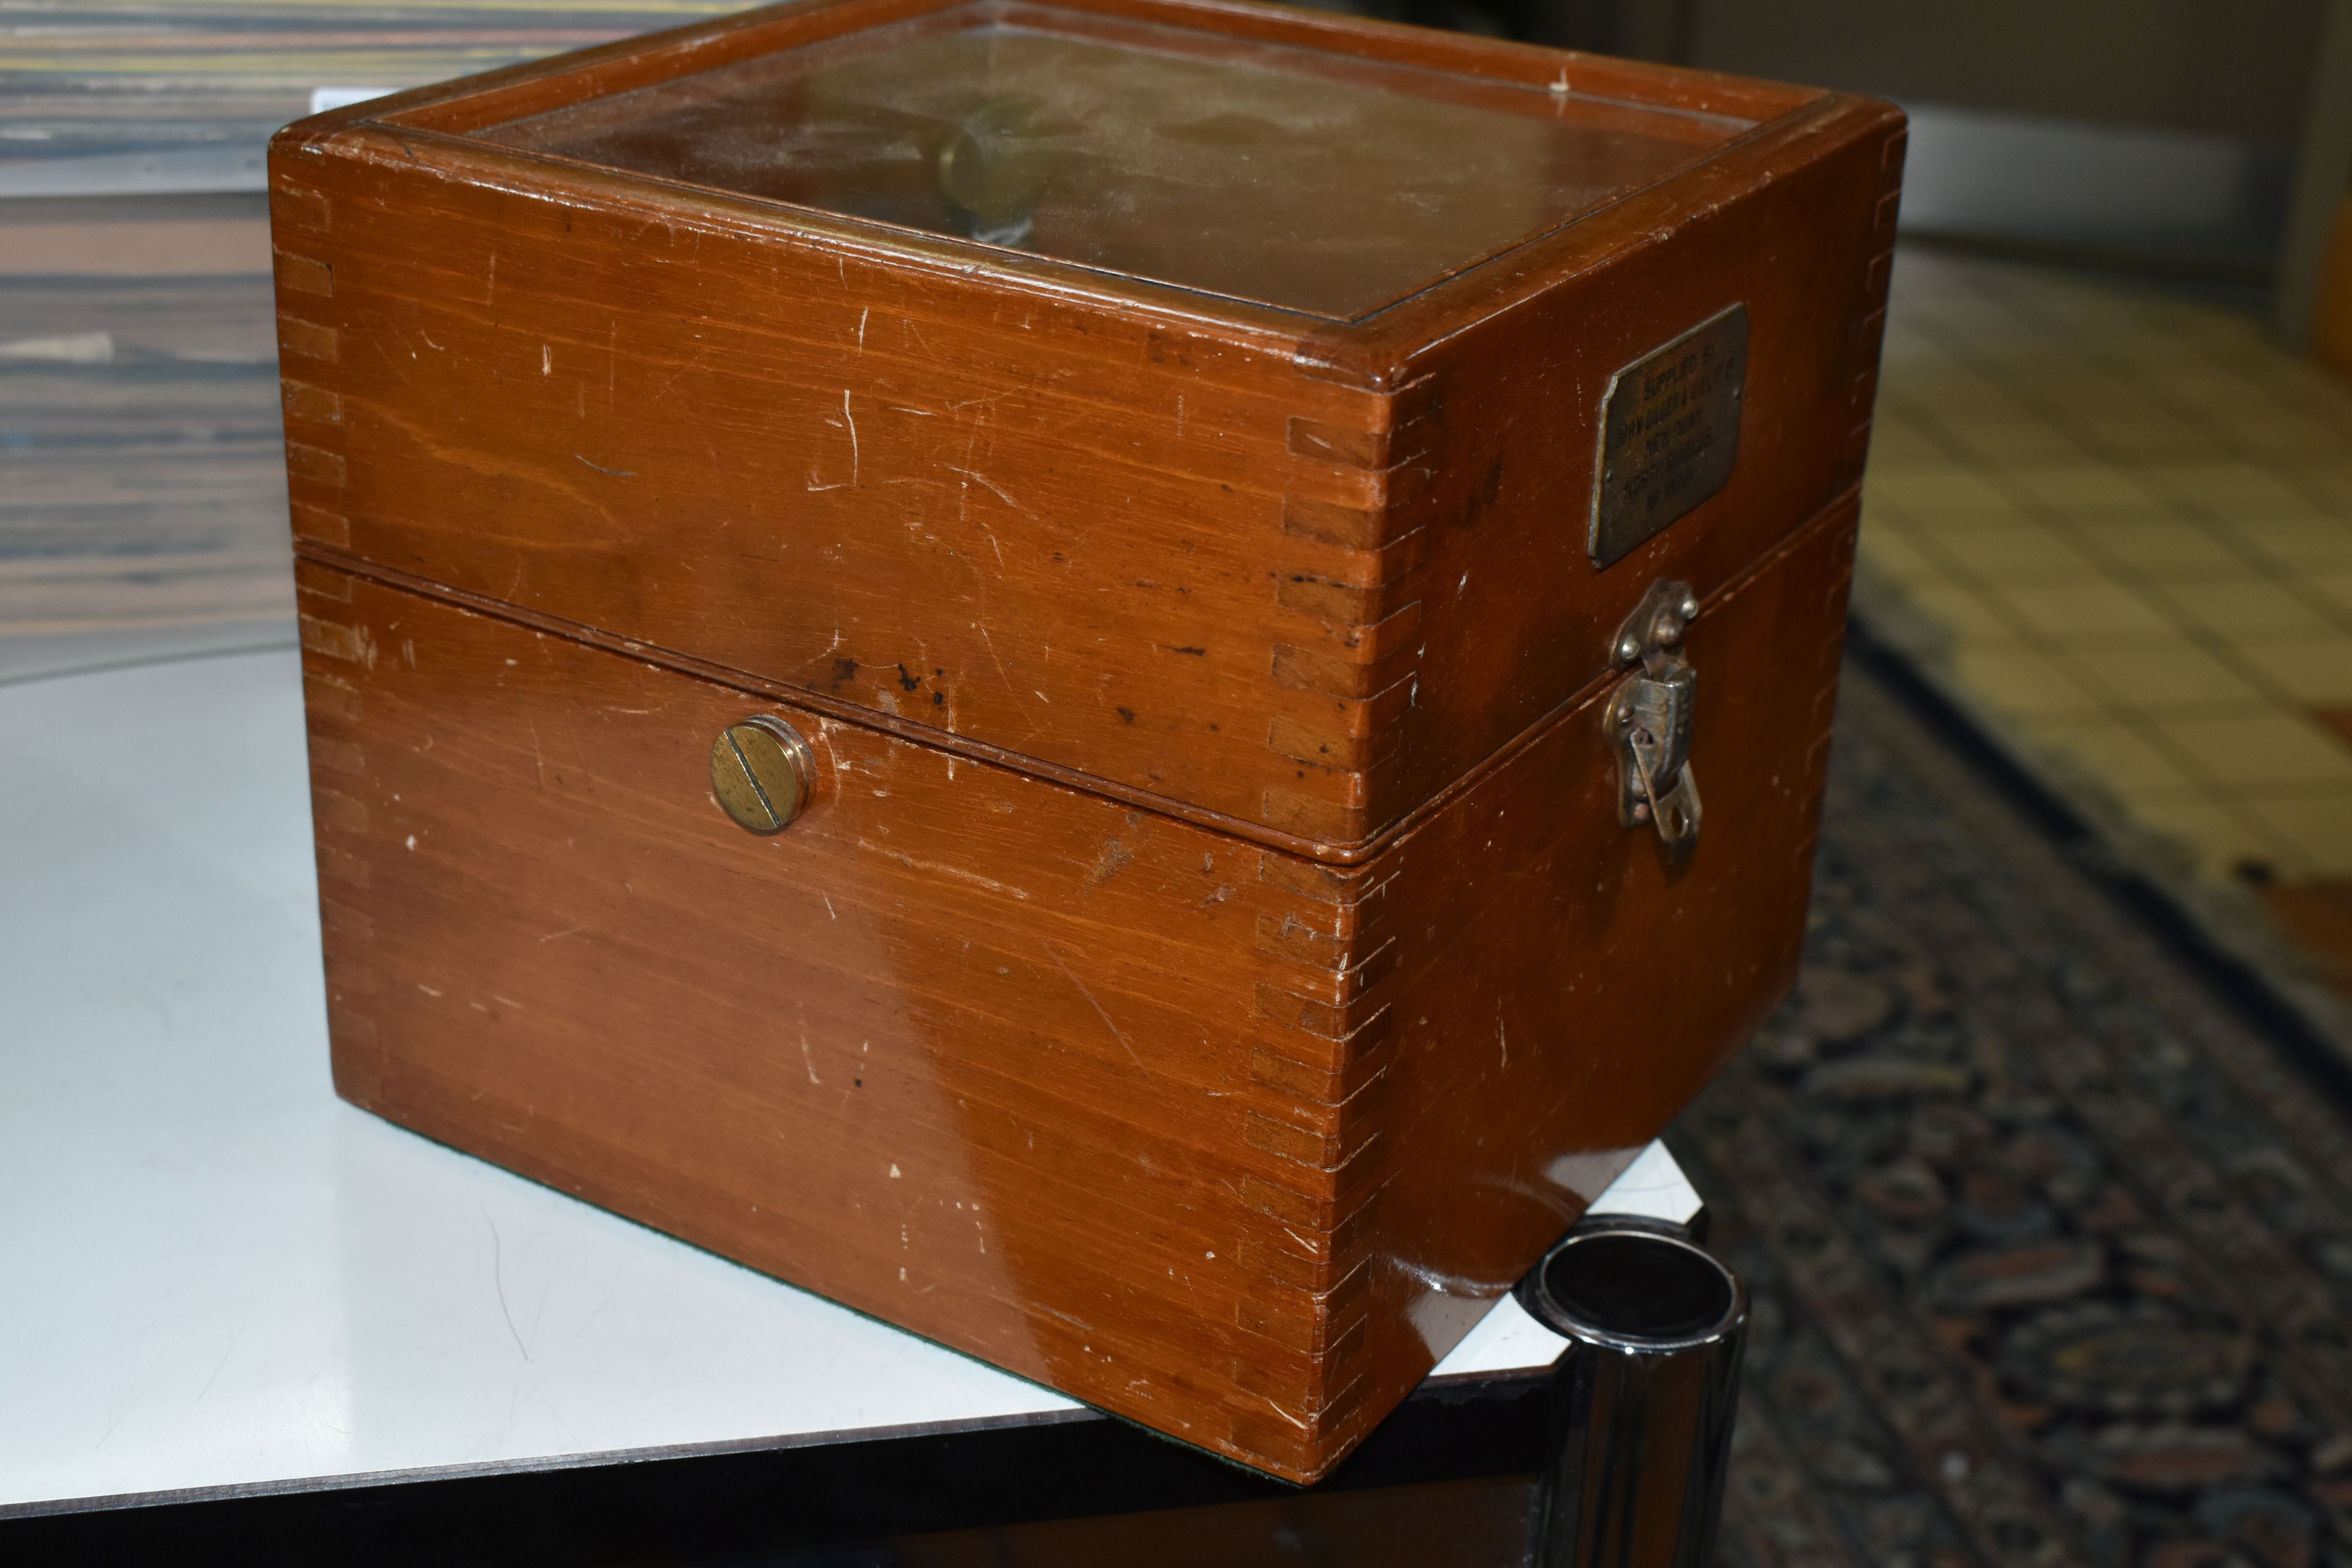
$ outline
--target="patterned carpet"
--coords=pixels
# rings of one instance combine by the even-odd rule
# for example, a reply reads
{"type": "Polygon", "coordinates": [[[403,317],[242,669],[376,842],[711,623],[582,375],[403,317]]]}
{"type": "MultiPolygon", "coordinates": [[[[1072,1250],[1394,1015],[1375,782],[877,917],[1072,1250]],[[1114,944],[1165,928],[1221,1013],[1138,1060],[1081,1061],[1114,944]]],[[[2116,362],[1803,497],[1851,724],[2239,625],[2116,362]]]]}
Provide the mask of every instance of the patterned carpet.
{"type": "Polygon", "coordinates": [[[1757,1306],[1724,1556],[1740,1568],[2079,1563],[2198,1568],[2352,1563],[2352,1132],[2326,1100],[1877,683],[1856,673],[1842,715],[1805,976],[1799,996],[1678,1125],[1675,1146],[1715,1210],[1715,1245],[1751,1283],[1757,1306]]]}

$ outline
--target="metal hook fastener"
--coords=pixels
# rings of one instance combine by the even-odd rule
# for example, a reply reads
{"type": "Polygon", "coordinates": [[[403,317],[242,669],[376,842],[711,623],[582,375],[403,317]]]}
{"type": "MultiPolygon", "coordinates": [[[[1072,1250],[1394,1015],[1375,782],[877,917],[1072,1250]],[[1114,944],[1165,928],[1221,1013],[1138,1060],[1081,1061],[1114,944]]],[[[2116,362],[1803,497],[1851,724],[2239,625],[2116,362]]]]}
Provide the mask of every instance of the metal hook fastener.
{"type": "Polygon", "coordinates": [[[1653,584],[1612,645],[1612,660],[1618,668],[1638,668],[1613,690],[1605,710],[1609,736],[1618,763],[1620,820],[1626,826],[1653,826],[1670,859],[1680,859],[1694,844],[1701,825],[1702,806],[1688,758],[1696,674],[1681,651],[1685,629],[1699,612],[1699,602],[1688,584],[1661,580],[1653,584]]]}

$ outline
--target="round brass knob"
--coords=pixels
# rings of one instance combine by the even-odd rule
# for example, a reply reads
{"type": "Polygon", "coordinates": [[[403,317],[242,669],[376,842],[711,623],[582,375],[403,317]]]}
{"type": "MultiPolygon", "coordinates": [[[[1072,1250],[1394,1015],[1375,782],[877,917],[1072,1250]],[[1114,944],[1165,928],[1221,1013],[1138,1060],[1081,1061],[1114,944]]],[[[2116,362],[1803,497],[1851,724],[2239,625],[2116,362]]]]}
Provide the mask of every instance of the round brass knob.
{"type": "Polygon", "coordinates": [[[813,797],[816,775],[815,758],[807,742],[787,721],[772,716],[756,715],[730,726],[716,740],[710,756],[710,779],[718,801],[731,819],[750,832],[765,836],[780,832],[803,812],[813,797]]]}

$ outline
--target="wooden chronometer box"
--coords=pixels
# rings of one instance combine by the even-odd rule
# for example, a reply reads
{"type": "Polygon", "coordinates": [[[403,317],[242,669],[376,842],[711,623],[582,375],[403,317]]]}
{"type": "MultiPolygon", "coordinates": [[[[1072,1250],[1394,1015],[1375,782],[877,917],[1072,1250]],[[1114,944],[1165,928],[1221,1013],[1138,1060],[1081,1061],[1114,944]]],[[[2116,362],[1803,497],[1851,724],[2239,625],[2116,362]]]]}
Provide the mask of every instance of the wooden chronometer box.
{"type": "Polygon", "coordinates": [[[824,0],[755,12],[312,117],[279,133],[269,171],[335,1086],[394,1121],[1231,1458],[1300,1481],[1324,1475],[1450,1348],[1747,1037],[1792,980],[1803,922],[1891,249],[1902,119],[1873,100],[1223,0],[824,0]],[[781,833],[744,832],[714,793],[714,738],[756,716],[806,743],[807,805],[781,833]]]}

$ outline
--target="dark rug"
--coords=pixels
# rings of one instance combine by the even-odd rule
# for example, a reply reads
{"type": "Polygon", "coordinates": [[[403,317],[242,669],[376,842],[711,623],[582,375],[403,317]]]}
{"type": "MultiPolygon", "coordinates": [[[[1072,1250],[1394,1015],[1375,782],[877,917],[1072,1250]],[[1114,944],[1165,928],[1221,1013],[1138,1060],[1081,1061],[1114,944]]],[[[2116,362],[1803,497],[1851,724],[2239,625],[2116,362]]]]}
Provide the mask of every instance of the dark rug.
{"type": "Polygon", "coordinates": [[[1885,684],[1853,671],[1843,701],[1803,981],[1798,996],[1681,1121],[1671,1142],[1714,1211],[1714,1245],[1748,1280],[1756,1304],[1723,1558],[1740,1568],[1782,1565],[2146,1564],[2152,1568],[2352,1563],[2352,1128],[2231,1004],[1980,777],[1885,684]]]}

